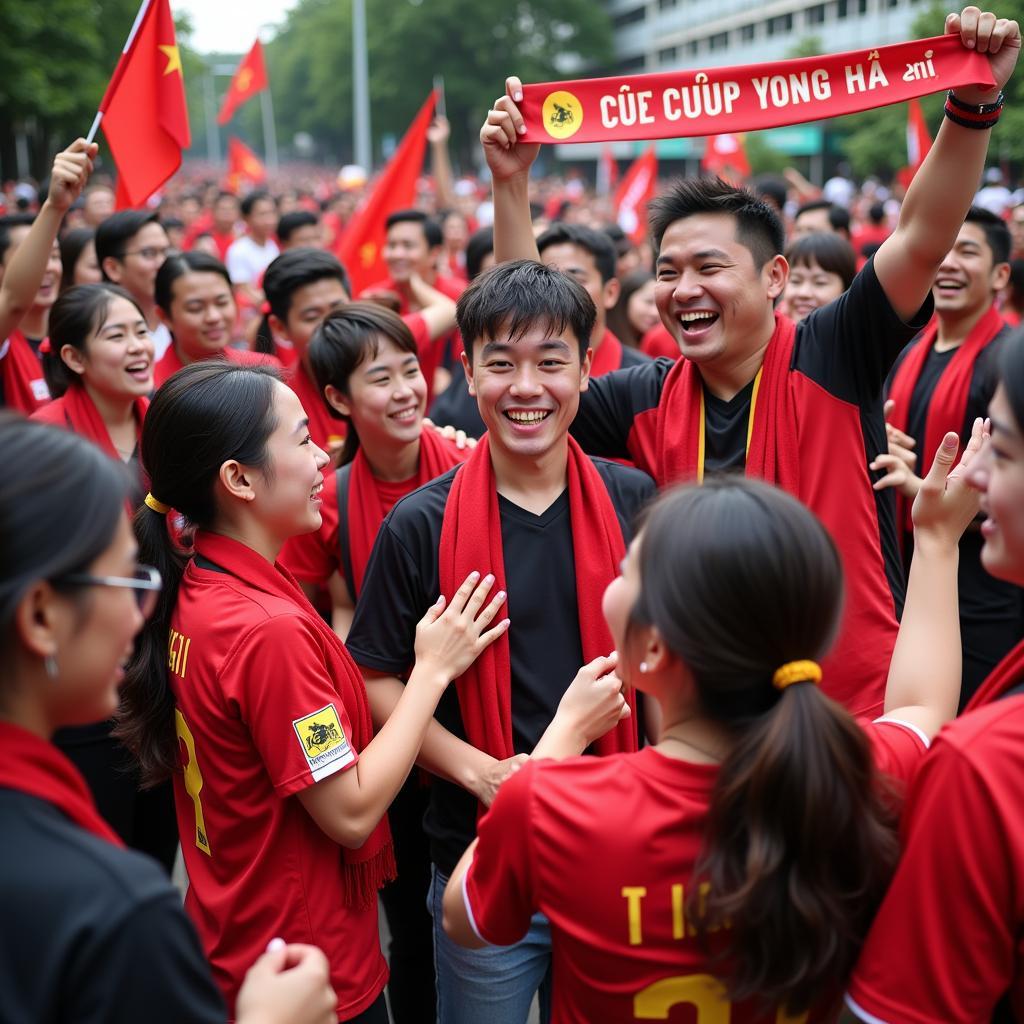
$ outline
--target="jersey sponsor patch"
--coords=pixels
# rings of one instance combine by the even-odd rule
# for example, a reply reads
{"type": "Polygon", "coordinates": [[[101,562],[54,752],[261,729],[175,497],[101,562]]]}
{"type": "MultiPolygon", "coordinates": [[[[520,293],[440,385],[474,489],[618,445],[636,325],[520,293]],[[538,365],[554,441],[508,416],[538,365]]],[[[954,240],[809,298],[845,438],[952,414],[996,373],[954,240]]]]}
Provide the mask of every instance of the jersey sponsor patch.
{"type": "Polygon", "coordinates": [[[304,755],[310,768],[314,781],[319,781],[355,760],[355,755],[343,731],[338,713],[333,703],[328,705],[313,713],[292,722],[304,755]]]}

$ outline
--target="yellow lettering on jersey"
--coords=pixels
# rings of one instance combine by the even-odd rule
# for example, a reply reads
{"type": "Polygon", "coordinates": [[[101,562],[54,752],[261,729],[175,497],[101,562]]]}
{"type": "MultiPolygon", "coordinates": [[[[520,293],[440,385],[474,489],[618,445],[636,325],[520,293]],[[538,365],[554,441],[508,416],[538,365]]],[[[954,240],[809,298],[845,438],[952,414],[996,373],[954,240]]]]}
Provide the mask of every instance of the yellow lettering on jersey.
{"type": "Polygon", "coordinates": [[[637,1020],[668,1020],[673,1006],[690,1005],[696,1009],[696,1024],[729,1024],[731,1008],[723,985],[713,975],[703,974],[662,979],[640,991],[634,998],[634,1015],[637,1020]]]}
{"type": "Polygon", "coordinates": [[[197,759],[194,738],[187,723],[179,710],[175,709],[176,734],[187,754],[187,763],[183,763],[183,780],[186,791],[193,801],[195,818],[195,845],[208,855],[212,856],[200,796],[203,780],[197,759]]]}
{"type": "Polygon", "coordinates": [[[671,889],[672,915],[673,927],[673,939],[679,940],[685,938],[685,911],[684,886],[680,884],[672,884],[671,889]]]}
{"type": "Polygon", "coordinates": [[[642,941],[641,906],[641,901],[646,895],[647,891],[646,887],[631,887],[627,886],[622,888],[621,894],[627,901],[629,940],[630,945],[640,945],[642,941]]]}
{"type": "Polygon", "coordinates": [[[168,668],[170,672],[183,680],[186,674],[188,655],[190,647],[191,639],[172,629],[169,631],[168,652],[168,668]]]}

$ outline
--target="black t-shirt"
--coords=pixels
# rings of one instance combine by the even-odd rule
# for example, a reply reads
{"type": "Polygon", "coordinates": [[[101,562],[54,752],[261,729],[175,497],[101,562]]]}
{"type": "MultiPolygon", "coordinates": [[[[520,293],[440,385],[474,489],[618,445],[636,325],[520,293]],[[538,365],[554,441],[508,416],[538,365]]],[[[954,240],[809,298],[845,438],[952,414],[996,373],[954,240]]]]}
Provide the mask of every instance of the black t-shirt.
{"type": "Polygon", "coordinates": [[[705,408],[705,472],[743,471],[745,465],[746,447],[750,406],[754,385],[752,381],[730,400],[722,399],[712,394],[707,388],[703,389],[705,408]]]}
{"type": "Polygon", "coordinates": [[[80,829],[55,808],[41,799],[0,787],[0,907],[5,925],[0,929],[0,1019],[11,1024],[134,1024],[140,1020],[152,1024],[223,1024],[227,1013],[193,928],[182,909],[180,896],[155,862],[140,854],[120,849],[80,829]]]}
{"type": "MultiPolygon", "coordinates": [[[[539,517],[498,495],[506,579],[511,671],[513,744],[516,752],[530,752],[555,714],[559,700],[583,663],[577,608],[573,543],[567,490],[539,517]]],[[[440,592],[438,557],[444,510],[457,467],[399,501],[382,524],[371,556],[347,642],[348,651],[362,668],[404,677],[414,662],[415,626],[440,592]]],[[[426,823],[433,861],[448,875],[475,834],[477,802],[473,795],[449,782],[434,780],[426,823]]],[[[627,543],[631,537],[636,515],[656,490],[651,478],[637,470],[594,458],[614,506],[627,543]]],[[[456,689],[451,684],[438,705],[436,720],[459,738],[465,738],[456,689]]]]}

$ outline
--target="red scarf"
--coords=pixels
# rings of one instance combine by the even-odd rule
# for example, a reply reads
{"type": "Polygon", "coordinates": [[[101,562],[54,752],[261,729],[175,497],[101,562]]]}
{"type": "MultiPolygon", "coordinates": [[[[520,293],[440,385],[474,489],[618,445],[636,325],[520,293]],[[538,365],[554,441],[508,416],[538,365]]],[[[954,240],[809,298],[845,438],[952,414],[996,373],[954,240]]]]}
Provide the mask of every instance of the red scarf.
{"type": "Polygon", "coordinates": [[[23,728],[7,722],[0,722],[0,786],[36,797],[54,806],[80,828],[118,847],[123,847],[124,843],[100,815],[84,779],[72,763],[56,747],[23,728]]]}
{"type": "Polygon", "coordinates": [[[1024,681],[1024,639],[1004,657],[985,680],[969,701],[963,713],[972,711],[998,700],[1009,690],[1024,681]]]}
{"type": "MultiPolygon", "coordinates": [[[[72,383],[64,395],[43,408],[33,415],[33,419],[59,426],[87,439],[100,448],[115,461],[121,461],[120,456],[113,444],[107,426],[94,402],[85,387],[78,383],[72,383]]],[[[133,410],[136,426],[136,443],[140,442],[143,423],[149,403],[147,398],[141,397],[134,400],[133,410]]]]}
{"type": "MultiPolygon", "coordinates": [[[[965,341],[957,348],[938,381],[928,406],[924,439],[918,437],[919,469],[927,471],[947,431],[954,430],[959,434],[963,427],[975,363],[980,354],[1003,328],[1005,324],[996,306],[992,304],[974,326],[965,341]]],[[[893,376],[888,397],[895,403],[889,421],[902,431],[907,429],[913,392],[937,338],[938,318],[934,316],[906,356],[893,376]]],[[[900,496],[899,503],[899,522],[905,532],[912,532],[911,504],[900,496]]]]}
{"type": "Polygon", "coordinates": [[[622,343],[612,331],[606,328],[600,344],[594,352],[590,372],[590,378],[597,378],[607,373],[622,368],[622,343]]]}
{"type": "MultiPolygon", "coordinates": [[[[252,588],[292,602],[303,615],[305,621],[319,636],[329,672],[350,719],[353,734],[350,738],[356,752],[364,750],[374,736],[368,701],[362,677],[341,641],[308,601],[301,588],[288,571],[278,563],[270,564],[253,550],[238,542],[217,534],[198,531],[195,540],[196,551],[252,588]]],[[[347,906],[365,907],[375,900],[378,888],[395,877],[395,864],[387,818],[384,817],[360,849],[339,848],[345,869],[344,878],[347,906]]]]}
{"type": "MultiPolygon", "coordinates": [[[[347,528],[355,599],[361,590],[367,564],[380,526],[393,504],[380,490],[361,447],[351,465],[347,505],[347,528]]],[[[441,438],[432,429],[425,429],[421,432],[417,471],[410,482],[408,493],[446,472],[466,458],[469,452],[461,452],[451,443],[441,438]]]]}
{"type": "Polygon", "coordinates": [[[6,407],[20,411],[29,416],[49,401],[49,393],[44,380],[41,362],[24,335],[20,330],[14,330],[5,343],[7,350],[0,362],[0,372],[3,384],[3,400],[6,407]]]}
{"type": "MultiPolygon", "coordinates": [[[[606,584],[616,577],[626,548],[615,510],[599,473],[570,436],[567,468],[571,522],[574,545],[579,624],[584,663],[609,652],[615,647],[600,607],[606,584]]],[[[496,484],[486,433],[456,475],[446,504],[439,549],[440,590],[449,600],[472,570],[495,575],[492,593],[507,589],[496,484]]],[[[514,756],[511,708],[511,672],[508,633],[491,644],[456,682],[459,703],[469,743],[501,760],[514,756]]],[[[602,755],[637,750],[636,721],[632,716],[595,742],[595,749],[602,755]]],[[[632,688],[624,695],[631,708],[634,704],[632,688]]]]}
{"type": "MultiPolygon", "coordinates": [[[[771,482],[796,496],[800,495],[797,409],[792,397],[789,373],[796,334],[795,322],[776,312],[775,327],[754,387],[745,474],[771,482]]],[[[682,480],[702,479],[704,454],[703,381],[697,366],[688,359],[680,358],[668,374],[656,415],[656,434],[658,479],[659,487],[682,480]]]]}

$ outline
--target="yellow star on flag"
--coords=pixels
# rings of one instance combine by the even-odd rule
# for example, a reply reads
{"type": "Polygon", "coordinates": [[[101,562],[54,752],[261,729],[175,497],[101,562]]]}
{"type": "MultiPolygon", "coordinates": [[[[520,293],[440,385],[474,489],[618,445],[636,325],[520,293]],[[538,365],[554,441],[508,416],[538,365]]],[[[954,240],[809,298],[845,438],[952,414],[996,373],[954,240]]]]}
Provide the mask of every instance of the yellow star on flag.
{"type": "Polygon", "coordinates": [[[244,92],[248,90],[253,78],[253,73],[251,69],[247,67],[240,71],[237,82],[239,91],[244,92]]]}
{"type": "Polygon", "coordinates": [[[171,45],[158,45],[158,49],[168,58],[168,62],[164,72],[165,76],[175,71],[182,72],[183,70],[178,46],[173,44],[171,45]]]}

